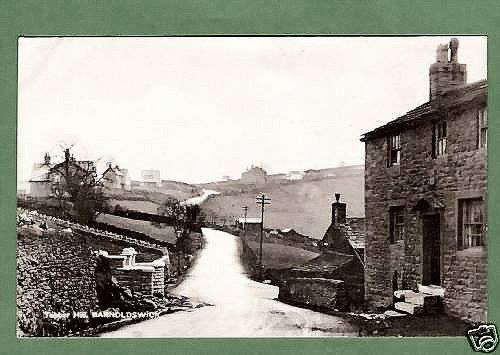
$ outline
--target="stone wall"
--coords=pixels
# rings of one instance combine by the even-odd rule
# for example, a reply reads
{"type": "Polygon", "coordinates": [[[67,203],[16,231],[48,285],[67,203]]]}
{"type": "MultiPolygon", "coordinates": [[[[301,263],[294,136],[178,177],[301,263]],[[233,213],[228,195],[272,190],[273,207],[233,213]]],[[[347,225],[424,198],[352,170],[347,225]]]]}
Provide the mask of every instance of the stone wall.
{"type": "Polygon", "coordinates": [[[486,95],[479,95],[474,100],[461,105],[440,110],[438,115],[434,114],[419,123],[400,131],[402,149],[400,165],[387,167],[387,137],[370,138],[365,145],[365,158],[366,264],[365,283],[366,301],[372,308],[387,307],[392,301],[392,278],[394,271],[398,271],[399,277],[398,284],[414,289],[422,280],[422,214],[416,207],[420,200],[430,201],[432,212],[440,214],[441,226],[441,278],[445,293],[445,308],[453,315],[470,320],[485,320],[487,299],[486,274],[486,246],[473,252],[469,250],[461,251],[457,248],[457,202],[460,198],[476,196],[486,201],[486,150],[477,146],[477,111],[486,105],[486,95]],[[389,208],[402,205],[405,217],[405,241],[391,245],[389,238],[389,208]],[[434,159],[431,155],[432,143],[432,121],[445,118],[447,125],[447,153],[434,159]]]}
{"type": "Polygon", "coordinates": [[[86,311],[98,309],[98,303],[95,286],[94,272],[97,260],[92,247],[84,236],[59,233],[55,233],[51,235],[38,233],[27,228],[21,228],[18,233],[17,248],[17,294],[16,298],[18,328],[30,334],[36,334],[40,328],[40,323],[44,316],[44,312],[57,312],[86,311]]]}
{"type": "Polygon", "coordinates": [[[120,286],[127,288],[135,292],[139,292],[146,295],[164,294],[164,267],[158,266],[153,269],[137,268],[122,268],[112,269],[112,274],[116,279],[120,286]]]}
{"type": "MultiPolygon", "coordinates": [[[[56,312],[89,311],[98,309],[95,272],[97,261],[96,251],[103,250],[117,254],[130,245],[126,242],[83,231],[55,229],[47,230],[40,229],[35,226],[24,226],[18,228],[17,249],[17,294],[16,298],[18,321],[18,328],[31,335],[37,334],[42,327],[41,323],[44,318],[44,312],[56,312]]],[[[130,273],[128,278],[130,282],[124,286],[138,285],[151,294],[164,288],[168,274],[160,264],[152,272],[139,274],[130,273]]],[[[141,262],[151,262],[162,257],[164,253],[160,250],[133,245],[138,251],[137,260],[141,262]]]]}
{"type": "Polygon", "coordinates": [[[343,281],[323,278],[304,278],[290,278],[279,285],[279,299],[293,303],[313,307],[332,310],[343,310],[346,303],[345,300],[346,294],[343,281]]]}

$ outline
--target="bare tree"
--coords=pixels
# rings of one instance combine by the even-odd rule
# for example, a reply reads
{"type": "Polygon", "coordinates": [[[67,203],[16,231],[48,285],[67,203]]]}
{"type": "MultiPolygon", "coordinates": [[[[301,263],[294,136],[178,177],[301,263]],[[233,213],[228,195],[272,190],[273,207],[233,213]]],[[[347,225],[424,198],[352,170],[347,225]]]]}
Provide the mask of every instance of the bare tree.
{"type": "Polygon", "coordinates": [[[95,165],[94,161],[76,161],[74,157],[70,154],[70,148],[64,149],[64,161],[54,166],[50,172],[52,183],[52,197],[59,201],[59,205],[65,215],[72,217],[81,223],[87,224],[93,222],[100,213],[107,208],[107,199],[104,194],[102,184],[102,178],[97,177],[95,165]]]}

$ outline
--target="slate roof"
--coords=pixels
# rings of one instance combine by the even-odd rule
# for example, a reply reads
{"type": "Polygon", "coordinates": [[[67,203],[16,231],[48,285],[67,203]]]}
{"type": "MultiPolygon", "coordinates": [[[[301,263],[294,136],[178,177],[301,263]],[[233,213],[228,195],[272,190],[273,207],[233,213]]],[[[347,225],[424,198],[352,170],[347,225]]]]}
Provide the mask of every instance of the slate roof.
{"type": "Polygon", "coordinates": [[[293,273],[298,273],[302,274],[311,273],[318,275],[326,275],[330,274],[334,272],[341,267],[352,261],[357,256],[334,252],[325,252],[317,257],[299,266],[292,267],[290,270],[293,273]]]}
{"type": "Polygon", "coordinates": [[[35,163],[33,166],[29,181],[30,182],[46,182],[50,181],[49,177],[49,173],[53,165],[49,164],[41,163],[35,163]]]}
{"type": "Polygon", "coordinates": [[[350,225],[346,224],[345,223],[344,229],[345,227],[345,235],[352,247],[356,249],[364,249],[365,247],[365,236],[364,232],[352,229],[350,225]]]}
{"type": "Polygon", "coordinates": [[[488,86],[486,80],[482,80],[473,83],[454,88],[443,93],[438,100],[427,102],[409,111],[404,115],[397,118],[369,132],[363,134],[360,141],[365,141],[382,135],[393,130],[399,129],[411,123],[414,123],[421,119],[424,119],[431,114],[439,112],[443,106],[447,107],[459,105],[471,101],[480,96],[485,94],[488,86]]]}

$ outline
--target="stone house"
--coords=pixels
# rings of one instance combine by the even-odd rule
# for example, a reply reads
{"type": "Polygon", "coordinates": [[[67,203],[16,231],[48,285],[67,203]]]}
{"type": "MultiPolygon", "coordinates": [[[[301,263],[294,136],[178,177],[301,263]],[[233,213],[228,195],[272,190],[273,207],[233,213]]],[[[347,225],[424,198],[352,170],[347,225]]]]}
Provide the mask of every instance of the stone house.
{"type": "Polygon", "coordinates": [[[32,170],[31,176],[29,180],[30,188],[30,197],[46,198],[56,193],[60,185],[64,183],[64,176],[81,176],[82,178],[95,180],[96,176],[96,170],[94,162],[85,160],[77,161],[74,157],[70,155],[69,150],[65,150],[65,161],[55,164],[51,163],[51,156],[47,153],[45,154],[43,163],[35,163],[32,170]]]}
{"type": "Polygon", "coordinates": [[[29,192],[30,196],[37,197],[48,197],[51,192],[51,182],[49,174],[54,164],[51,164],[51,158],[47,152],[44,157],[44,163],[34,163],[29,181],[29,192]]]}
{"type": "Polygon", "coordinates": [[[458,41],[453,38],[449,44],[438,46],[436,62],[430,66],[430,100],[398,118],[365,134],[361,139],[365,144],[365,218],[366,222],[365,273],[365,296],[367,304],[373,309],[391,306],[395,289],[409,289],[417,292],[441,296],[445,312],[468,321],[485,321],[487,304],[487,268],[486,237],[487,163],[486,159],[487,127],[487,81],[481,81],[468,84],[466,80],[466,65],[458,63],[458,41]]]}
{"type": "Polygon", "coordinates": [[[250,184],[261,185],[266,184],[267,180],[267,172],[263,169],[261,167],[257,167],[252,165],[251,168],[242,173],[240,182],[246,184],[250,184]]]}
{"type": "Polygon", "coordinates": [[[131,181],[130,177],[128,173],[128,169],[120,169],[117,164],[114,168],[109,162],[107,169],[103,173],[103,187],[111,189],[120,189],[128,191],[132,190],[131,189],[131,181]]]}
{"type": "Polygon", "coordinates": [[[340,195],[336,194],[337,201],[332,204],[332,221],[320,243],[321,254],[308,262],[288,269],[282,270],[277,278],[282,280],[279,284],[280,289],[278,298],[298,304],[330,309],[347,310],[361,308],[364,302],[364,262],[363,258],[364,236],[362,231],[353,231],[347,222],[346,215],[346,203],[339,202],[340,195]]]}
{"type": "MultiPolygon", "coordinates": [[[[66,184],[66,179],[69,178],[74,181],[78,179],[77,181],[84,182],[93,185],[96,181],[97,175],[94,161],[88,160],[76,160],[70,153],[69,149],[65,149],[65,160],[52,166],[48,174],[50,179],[51,189],[50,193],[56,195],[61,194],[64,190],[63,186],[66,184]]],[[[64,196],[69,193],[64,192],[64,196]]]]}
{"type": "Polygon", "coordinates": [[[160,188],[161,184],[160,171],[158,170],[142,170],[141,173],[141,180],[140,187],[148,189],[156,190],[156,189],[160,188]]]}

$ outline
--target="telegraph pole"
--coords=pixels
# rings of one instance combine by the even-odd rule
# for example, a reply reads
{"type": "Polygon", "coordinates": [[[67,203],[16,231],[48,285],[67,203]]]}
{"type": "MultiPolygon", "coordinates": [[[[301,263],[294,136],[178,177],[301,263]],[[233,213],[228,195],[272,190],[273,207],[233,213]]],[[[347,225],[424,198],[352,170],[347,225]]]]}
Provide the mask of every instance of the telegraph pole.
{"type": "Polygon", "coordinates": [[[248,206],[244,205],[242,208],[244,211],[244,223],[243,227],[244,231],[244,237],[246,237],[246,232],[247,216],[248,206]]]}
{"type": "Polygon", "coordinates": [[[266,196],[264,193],[260,193],[262,194],[256,197],[256,203],[261,205],[261,219],[260,234],[259,255],[259,278],[262,279],[262,271],[263,267],[262,262],[262,247],[263,241],[264,211],[265,207],[263,206],[271,204],[271,198],[266,196]]]}

